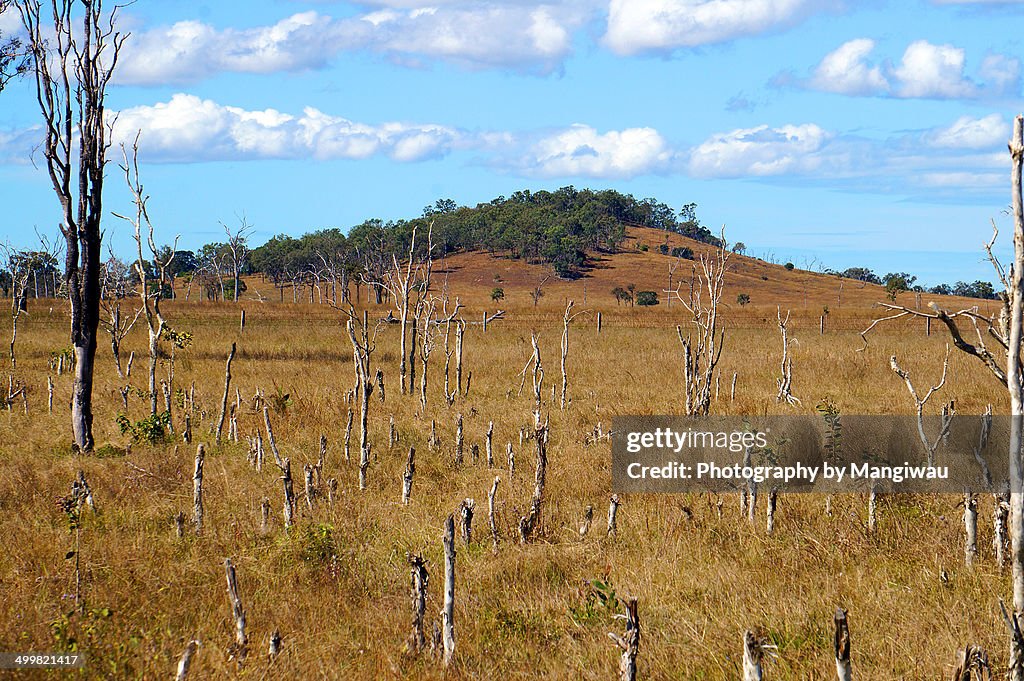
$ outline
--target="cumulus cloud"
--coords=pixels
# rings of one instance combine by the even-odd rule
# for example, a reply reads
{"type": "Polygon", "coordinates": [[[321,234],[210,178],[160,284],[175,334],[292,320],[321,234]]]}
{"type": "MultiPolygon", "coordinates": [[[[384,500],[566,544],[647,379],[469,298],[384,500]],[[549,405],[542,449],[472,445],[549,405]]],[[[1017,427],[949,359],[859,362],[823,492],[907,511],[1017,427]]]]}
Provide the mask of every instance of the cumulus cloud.
{"type": "Polygon", "coordinates": [[[875,41],[868,39],[856,39],[847,42],[825,57],[815,69],[809,83],[812,88],[823,91],[851,95],[861,95],[889,91],[889,84],[878,66],[872,66],[865,61],[875,47],[875,41]]]}
{"type": "Polygon", "coordinates": [[[602,133],[587,125],[577,124],[567,129],[544,136],[528,146],[528,152],[513,164],[518,171],[526,175],[550,177],[627,178],[666,171],[675,154],[664,138],[654,128],[633,128],[602,133]]]}
{"type": "Polygon", "coordinates": [[[934,147],[954,149],[979,149],[994,148],[1005,144],[1010,135],[1010,125],[1000,114],[994,113],[981,118],[975,118],[968,116],[963,116],[957,119],[951,126],[939,128],[927,134],[926,138],[934,147]]]}
{"type": "Polygon", "coordinates": [[[148,161],[177,162],[311,158],[323,160],[336,159],[361,159],[381,153],[402,162],[426,160],[446,155],[458,142],[462,133],[446,126],[397,123],[369,125],[330,115],[310,107],[305,108],[301,117],[273,110],[250,111],[185,94],[176,94],[168,102],[125,109],[119,113],[115,127],[115,140],[122,141],[133,138],[140,129],[142,153],[148,161]]]}
{"type": "Polygon", "coordinates": [[[786,174],[801,174],[814,171],[822,165],[822,151],[834,135],[815,124],[772,126],[765,125],[716,134],[690,151],[689,172],[695,176],[709,178],[728,178],[752,176],[774,176],[786,174]]]}
{"type": "Polygon", "coordinates": [[[812,0],[611,0],[608,11],[607,31],[604,37],[605,43],[618,54],[632,54],[644,52],[669,52],[676,49],[724,42],[740,37],[753,35],[794,25],[821,7],[823,2],[812,0]]]}
{"type": "Polygon", "coordinates": [[[125,45],[118,77],[120,83],[144,85],[193,82],[220,72],[266,73],[320,68],[341,52],[366,50],[413,64],[422,59],[440,59],[472,68],[511,68],[525,71],[548,72],[558,68],[571,49],[571,31],[585,19],[587,12],[574,6],[519,4],[469,4],[465,6],[445,6],[411,9],[382,8],[353,17],[338,19],[312,11],[295,14],[270,26],[247,29],[219,29],[198,21],[185,21],[133,35],[125,45]]]}
{"type": "MultiPolygon", "coordinates": [[[[829,54],[813,69],[810,77],[797,84],[815,90],[849,95],[890,96],[902,98],[969,99],[1018,93],[1020,89],[1020,62],[1015,58],[997,54],[988,55],[983,60],[974,79],[966,74],[966,50],[949,44],[933,44],[923,40],[914,41],[907,46],[899,63],[879,65],[872,63],[869,58],[875,50],[875,41],[865,38],[848,41],[829,54]]],[[[792,78],[780,78],[776,82],[792,82],[792,78]]]]}

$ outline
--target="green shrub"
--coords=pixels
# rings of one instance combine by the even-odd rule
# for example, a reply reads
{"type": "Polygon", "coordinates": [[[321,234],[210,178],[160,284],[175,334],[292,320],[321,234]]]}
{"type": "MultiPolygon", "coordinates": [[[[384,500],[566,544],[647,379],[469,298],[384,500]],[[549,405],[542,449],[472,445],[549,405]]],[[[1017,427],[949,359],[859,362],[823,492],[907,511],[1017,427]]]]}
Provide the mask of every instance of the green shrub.
{"type": "Polygon", "coordinates": [[[737,302],[741,307],[749,303],[750,303],[750,298],[749,294],[745,293],[741,293],[737,295],[737,302]]]}
{"type": "Polygon", "coordinates": [[[636,304],[643,306],[653,306],[659,304],[658,296],[655,291],[639,291],[636,295],[636,304]]]}
{"type": "Polygon", "coordinates": [[[671,251],[672,258],[673,257],[692,260],[694,258],[694,254],[692,249],[688,247],[674,247],[671,251]]]}
{"type": "Polygon", "coordinates": [[[166,440],[169,434],[170,420],[170,412],[165,411],[157,414],[148,416],[136,422],[132,423],[124,413],[117,413],[116,422],[122,434],[129,434],[134,442],[144,442],[150,444],[155,444],[166,440]]]}
{"type": "Polygon", "coordinates": [[[791,262],[787,262],[784,266],[786,270],[791,271],[795,269],[795,265],[791,262]]]}

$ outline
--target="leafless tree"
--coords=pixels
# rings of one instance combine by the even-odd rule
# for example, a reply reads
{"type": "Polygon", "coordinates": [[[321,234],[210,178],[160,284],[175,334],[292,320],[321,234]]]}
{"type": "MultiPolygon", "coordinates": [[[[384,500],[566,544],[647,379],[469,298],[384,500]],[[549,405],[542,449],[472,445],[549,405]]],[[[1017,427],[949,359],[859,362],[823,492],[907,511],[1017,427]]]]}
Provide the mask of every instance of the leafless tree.
{"type": "Polygon", "coordinates": [[[684,350],[683,364],[684,372],[685,409],[687,415],[707,415],[710,407],[712,386],[724,343],[725,332],[718,314],[718,308],[724,289],[724,281],[731,253],[728,249],[723,229],[721,237],[713,255],[701,254],[699,261],[700,270],[694,267],[687,294],[683,292],[681,285],[666,292],[669,296],[674,296],[689,313],[692,330],[684,334],[682,325],[677,326],[677,333],[684,350]]]}
{"type": "Polygon", "coordinates": [[[74,442],[82,452],[94,448],[92,393],[100,309],[101,225],[104,171],[109,144],[105,116],[105,92],[117,65],[119,52],[127,36],[116,30],[118,9],[104,13],[102,0],[49,0],[45,16],[41,0],[16,0],[27,33],[28,47],[33,59],[37,98],[44,125],[43,152],[51,182],[61,208],[61,231],[66,243],[64,279],[70,303],[71,319],[71,341],[76,357],[71,416],[74,442]],[[80,30],[73,27],[80,20],[80,30]],[[78,5],[83,9],[75,16],[78,5]]]}
{"type": "MultiPolygon", "coordinates": [[[[1021,183],[1024,164],[1024,116],[1017,115],[1009,148],[1011,159],[1011,185],[1014,255],[1012,264],[1007,270],[1000,262],[993,251],[998,230],[984,248],[1004,289],[1000,297],[1002,304],[997,315],[982,314],[977,306],[948,313],[933,301],[928,312],[890,303],[880,303],[889,314],[872,322],[861,335],[867,343],[867,334],[879,324],[903,318],[913,317],[937,320],[945,326],[954,345],[958,350],[979,360],[1008,391],[1012,414],[1009,440],[1010,526],[1013,596],[1013,621],[1024,616],[1024,491],[1021,486],[1024,469],[1021,446],[1024,435],[1024,368],[1021,357],[1021,349],[1024,338],[1024,202],[1021,183]],[[962,325],[974,330],[973,343],[963,336],[962,325]],[[988,340],[994,344],[994,352],[987,345],[988,340]]],[[[1018,635],[1011,638],[1009,676],[1012,681],[1024,681],[1024,640],[1018,635]]]]}
{"type": "Polygon", "coordinates": [[[249,254],[249,250],[247,241],[253,230],[252,226],[248,224],[246,217],[244,215],[239,218],[239,225],[233,229],[226,224],[221,223],[227,237],[225,258],[231,269],[233,284],[233,300],[237,303],[239,299],[240,279],[241,272],[245,268],[249,254]]]}
{"type": "Polygon", "coordinates": [[[154,239],[154,228],[149,216],[147,205],[149,197],[145,192],[139,173],[138,156],[138,134],[133,143],[130,156],[126,146],[122,145],[123,163],[121,167],[135,207],[134,216],[115,215],[133,226],[137,249],[136,272],[141,285],[143,305],[142,311],[148,327],[149,372],[148,387],[152,416],[157,413],[158,398],[156,383],[156,370],[158,362],[159,343],[166,327],[166,321],[160,309],[160,302],[164,294],[164,285],[167,280],[167,271],[174,258],[178,237],[170,249],[166,249],[162,260],[154,239]],[[155,272],[155,285],[150,292],[147,259],[144,254],[144,241],[148,249],[155,272]]]}

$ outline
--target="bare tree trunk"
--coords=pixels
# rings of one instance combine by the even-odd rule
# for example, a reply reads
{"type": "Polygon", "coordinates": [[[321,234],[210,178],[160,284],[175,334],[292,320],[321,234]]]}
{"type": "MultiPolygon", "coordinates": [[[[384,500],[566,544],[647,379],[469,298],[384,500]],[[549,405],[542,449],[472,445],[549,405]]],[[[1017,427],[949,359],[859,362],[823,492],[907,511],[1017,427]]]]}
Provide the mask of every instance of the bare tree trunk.
{"type": "Polygon", "coordinates": [[[235,641],[230,650],[230,656],[243,661],[247,654],[246,616],[239,593],[235,568],[229,557],[225,561],[225,568],[228,594],[232,607],[232,612],[235,623],[235,641]]]}
{"type": "Polygon", "coordinates": [[[496,476],[493,483],[490,491],[488,495],[488,516],[489,528],[492,536],[493,544],[493,553],[497,555],[499,544],[499,535],[496,523],[495,508],[495,502],[496,494],[500,481],[500,477],[496,476]]]}
{"type": "Polygon", "coordinates": [[[977,502],[977,497],[973,494],[969,493],[965,493],[963,499],[964,513],[963,517],[965,529],[965,566],[972,567],[976,558],[978,553],[977,542],[977,519],[978,515],[977,502]]]}
{"type": "Polygon", "coordinates": [[[835,624],[834,651],[838,681],[852,681],[851,651],[851,643],[846,610],[837,607],[834,619],[835,624]]]}
{"type": "Polygon", "coordinates": [[[424,620],[426,608],[428,577],[425,560],[418,554],[408,554],[407,559],[411,568],[411,597],[413,612],[412,630],[407,645],[408,650],[416,656],[425,646],[425,639],[424,620]]]}
{"type": "MultiPolygon", "coordinates": [[[[1012,210],[1014,217],[1014,264],[1009,273],[1010,319],[1007,358],[1006,382],[1010,395],[1012,417],[1010,435],[1010,525],[1014,614],[1018,619],[1024,616],[1024,492],[1021,487],[1024,476],[1022,457],[1022,420],[1024,416],[1024,382],[1021,375],[1021,360],[1020,355],[1024,330],[1024,202],[1021,195],[1022,169],[1024,162],[1024,117],[1018,115],[1015,120],[1010,149],[1012,160],[1012,210]]],[[[1010,670],[1011,681],[1024,681],[1024,650],[1020,650],[1015,637],[1011,644],[1010,659],[1016,661],[1010,670]]]]}
{"type": "Polygon", "coordinates": [[[493,421],[489,421],[488,428],[485,439],[485,452],[487,465],[490,469],[494,467],[493,450],[493,421]]]}
{"type": "Polygon", "coordinates": [[[637,677],[637,659],[641,637],[638,610],[638,603],[636,598],[630,598],[626,603],[626,630],[622,636],[609,632],[609,636],[622,651],[619,667],[619,681],[634,681],[637,677]]]}
{"type": "Polygon", "coordinates": [[[231,378],[231,364],[236,352],[236,344],[233,342],[226,362],[225,375],[225,385],[222,399],[221,408],[216,430],[216,443],[220,445],[222,433],[227,411],[231,378]]]}
{"type": "Polygon", "coordinates": [[[455,649],[454,610],[454,592],[456,552],[454,534],[454,515],[450,513],[445,522],[444,529],[443,542],[445,565],[445,575],[443,599],[442,624],[443,646],[443,662],[445,667],[450,667],[454,659],[455,649]]]}
{"type": "Polygon", "coordinates": [[[415,448],[410,446],[407,461],[407,465],[403,477],[403,482],[402,503],[407,506],[410,501],[414,475],[415,471],[415,448]]]}
{"type": "Polygon", "coordinates": [[[205,456],[205,449],[204,445],[200,443],[197,448],[195,459],[193,482],[193,496],[194,508],[193,521],[197,535],[201,533],[204,519],[203,488],[203,472],[205,456]]]}
{"type": "Polygon", "coordinates": [[[607,529],[606,533],[608,537],[615,537],[617,534],[617,513],[620,503],[619,496],[616,494],[612,494],[610,498],[608,517],[607,529]]]}
{"type": "Polygon", "coordinates": [[[175,681],[186,681],[188,676],[193,658],[200,644],[198,640],[193,639],[189,641],[178,663],[175,681]]]}
{"type": "Polygon", "coordinates": [[[744,677],[744,681],[762,681],[763,677],[762,664],[763,653],[761,644],[751,631],[747,630],[744,635],[743,665],[744,677]]]}

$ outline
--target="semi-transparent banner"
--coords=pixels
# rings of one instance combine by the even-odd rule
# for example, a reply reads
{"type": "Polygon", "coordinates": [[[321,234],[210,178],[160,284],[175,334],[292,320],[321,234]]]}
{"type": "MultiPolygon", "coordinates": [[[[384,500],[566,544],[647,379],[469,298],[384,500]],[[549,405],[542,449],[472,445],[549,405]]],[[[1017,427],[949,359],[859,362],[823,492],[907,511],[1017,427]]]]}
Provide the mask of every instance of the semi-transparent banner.
{"type": "Polygon", "coordinates": [[[865,491],[874,486],[878,492],[951,493],[1021,490],[1021,482],[1011,483],[1010,435],[1013,417],[1007,416],[926,416],[921,423],[915,416],[720,416],[698,417],[662,416],[627,416],[614,418],[612,436],[612,489],[616,492],[729,492],[754,482],[764,489],[776,488],[780,491],[831,493],[865,491]]]}

